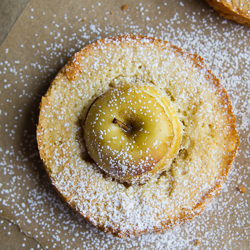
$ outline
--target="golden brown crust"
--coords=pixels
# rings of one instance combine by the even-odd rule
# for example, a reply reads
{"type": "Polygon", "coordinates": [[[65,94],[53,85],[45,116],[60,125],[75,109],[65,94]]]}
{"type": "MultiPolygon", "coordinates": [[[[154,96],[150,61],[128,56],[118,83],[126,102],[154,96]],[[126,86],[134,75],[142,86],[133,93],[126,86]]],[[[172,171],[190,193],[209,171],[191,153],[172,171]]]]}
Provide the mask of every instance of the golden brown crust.
{"type": "MultiPolygon", "coordinates": [[[[40,105],[40,115],[37,130],[37,139],[41,158],[54,187],[67,204],[94,225],[107,232],[123,238],[151,232],[161,232],[191,219],[202,212],[206,206],[219,192],[227,176],[240,144],[236,128],[231,102],[227,93],[217,77],[212,74],[200,56],[191,54],[167,42],[156,39],[139,36],[125,35],[101,40],[89,45],[76,54],[58,74],[40,105]],[[145,81],[154,82],[154,77],[158,79],[156,83],[165,90],[170,91],[174,101],[181,111],[189,112],[188,118],[180,113],[184,123],[196,124],[197,129],[193,130],[186,127],[186,138],[183,142],[183,146],[190,155],[185,159],[177,158],[172,168],[172,176],[169,180],[168,173],[142,186],[134,186],[126,187],[122,184],[107,178],[90,162],[83,157],[84,149],[83,141],[79,139],[78,118],[74,119],[74,115],[80,117],[85,115],[93,100],[115,83],[112,79],[101,78],[109,74],[109,66],[114,61],[118,64],[131,62],[125,58],[116,58],[116,51],[123,53],[123,48],[134,61],[131,67],[132,78],[120,78],[123,81],[140,77],[145,81]],[[205,145],[197,141],[196,133],[203,129],[201,122],[195,118],[201,117],[212,125],[211,131],[213,135],[205,145]],[[142,58],[146,51],[150,54],[150,50],[155,50],[150,59],[157,60],[162,56],[158,69],[163,65],[167,65],[169,58],[174,57],[175,66],[169,65],[171,72],[165,72],[169,69],[164,66],[158,77],[157,70],[152,76],[148,76],[154,69],[146,56],[142,58]],[[212,158],[210,163],[203,162],[199,154],[199,145],[207,146],[215,155],[208,151],[208,159],[212,158]],[[189,86],[197,88],[198,93],[193,100],[189,100],[189,86]],[[182,191],[184,181],[189,182],[188,189],[191,200],[187,199],[182,191]],[[142,63],[145,71],[133,76],[134,64],[140,68],[142,63]],[[183,100],[190,105],[177,103],[184,101],[178,97],[183,93],[182,88],[186,89],[187,98],[183,100]],[[147,220],[147,215],[144,214],[146,209],[152,209],[153,222],[147,220]],[[175,174],[175,169],[183,170],[183,167],[188,168],[188,174],[175,174]],[[107,69],[103,62],[96,65],[97,54],[104,62],[108,56],[107,69]],[[133,210],[129,205],[135,205],[136,220],[138,216],[137,224],[133,224],[133,210]],[[68,110],[64,110],[66,121],[57,112],[66,106],[68,110]],[[64,126],[65,122],[72,123],[72,130],[68,131],[64,126]],[[81,86],[88,94],[84,99],[80,90],[81,86]],[[205,103],[212,98],[209,105],[213,105],[212,112],[205,103]],[[187,86],[183,84],[182,72],[187,79],[187,86]],[[172,189],[167,186],[169,181],[174,178],[172,189]],[[69,100],[65,100],[64,91],[68,91],[66,97],[71,96],[69,100]],[[104,196],[97,203],[99,192],[104,196]],[[107,206],[112,206],[112,212],[107,212],[107,206]],[[175,207],[178,202],[182,204],[179,210],[175,207]],[[77,103],[72,100],[79,95],[77,103]],[[178,80],[171,78],[175,73],[178,80]],[[120,215],[116,218],[113,211],[120,215]],[[96,84],[100,76],[100,85],[96,84]],[[193,190],[193,186],[198,186],[197,190],[193,190]],[[220,149],[220,154],[216,155],[217,150],[220,149]],[[98,73],[101,67],[104,72],[98,73]],[[190,110],[191,104],[196,107],[190,110]],[[202,190],[205,184],[209,187],[202,190]],[[115,202],[122,204],[116,207],[115,202]],[[60,133],[60,137],[56,137],[56,133],[60,133]],[[167,74],[165,75],[162,82],[162,74],[167,74]],[[157,206],[162,209],[159,213],[157,206]],[[187,74],[183,73],[183,70],[187,70],[187,74]],[[141,201],[138,205],[136,199],[141,201]],[[88,69],[93,66],[93,71],[88,69]],[[206,113],[211,112],[211,117],[206,113]],[[177,209],[177,214],[172,213],[177,209]],[[145,52],[139,52],[144,48],[145,52]],[[68,149],[65,145],[71,145],[68,149]],[[58,128],[53,132],[54,127],[58,128]],[[173,82],[181,86],[176,86],[173,82]],[[219,141],[222,145],[217,145],[219,141]],[[75,147],[73,151],[70,147],[75,147]],[[131,211],[131,215],[126,214],[131,211]],[[159,53],[158,57],[154,54],[159,53]],[[196,164],[198,168],[194,168],[196,164]]],[[[126,71],[122,68],[117,74],[126,71]]],[[[119,83],[120,75],[115,77],[119,83]]]]}
{"type": "Polygon", "coordinates": [[[217,1],[219,0],[206,0],[208,4],[212,7],[223,17],[237,22],[244,25],[250,26],[250,2],[246,0],[241,1],[231,0],[232,1],[223,0],[217,1]]]}

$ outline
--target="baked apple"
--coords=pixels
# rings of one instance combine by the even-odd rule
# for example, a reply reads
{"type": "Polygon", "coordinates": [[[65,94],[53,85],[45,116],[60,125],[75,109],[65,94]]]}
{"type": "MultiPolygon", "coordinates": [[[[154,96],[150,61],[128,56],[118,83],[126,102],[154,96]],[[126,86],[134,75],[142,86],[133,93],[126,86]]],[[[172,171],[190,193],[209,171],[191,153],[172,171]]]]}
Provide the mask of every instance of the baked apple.
{"type": "Polygon", "coordinates": [[[152,85],[144,85],[131,86],[127,85],[111,89],[96,99],[89,110],[85,122],[84,137],[87,149],[89,154],[99,167],[111,176],[121,181],[134,182],[141,182],[145,181],[144,175],[147,174],[147,178],[169,168],[168,160],[172,160],[178,150],[181,139],[181,127],[174,109],[171,105],[170,101],[166,95],[152,85]]]}

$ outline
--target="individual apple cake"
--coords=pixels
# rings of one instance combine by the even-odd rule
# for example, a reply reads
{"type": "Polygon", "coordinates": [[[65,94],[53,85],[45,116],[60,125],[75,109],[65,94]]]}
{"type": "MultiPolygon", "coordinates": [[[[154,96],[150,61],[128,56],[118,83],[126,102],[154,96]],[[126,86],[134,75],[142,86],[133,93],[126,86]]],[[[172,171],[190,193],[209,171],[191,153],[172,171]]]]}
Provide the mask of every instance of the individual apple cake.
{"type": "Polygon", "coordinates": [[[219,191],[228,174],[231,165],[236,155],[239,145],[234,116],[229,98],[219,79],[213,75],[199,56],[186,52],[166,41],[140,36],[125,35],[101,40],[87,46],[77,53],[57,75],[41,102],[37,138],[40,155],[53,186],[70,206],[89,221],[106,232],[121,237],[137,236],[143,233],[160,232],[189,220],[203,211],[206,205],[219,191]]]}
{"type": "Polygon", "coordinates": [[[237,22],[241,24],[250,26],[250,1],[248,0],[206,0],[209,5],[214,8],[214,10],[218,12],[220,16],[237,22]]]}

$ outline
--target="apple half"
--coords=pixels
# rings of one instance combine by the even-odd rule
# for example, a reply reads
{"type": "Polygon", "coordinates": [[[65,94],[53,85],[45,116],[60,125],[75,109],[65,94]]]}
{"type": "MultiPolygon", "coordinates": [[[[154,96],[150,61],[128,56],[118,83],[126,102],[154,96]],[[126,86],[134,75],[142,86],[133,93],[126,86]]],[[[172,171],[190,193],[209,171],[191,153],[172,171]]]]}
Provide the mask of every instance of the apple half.
{"type": "Polygon", "coordinates": [[[102,170],[112,177],[123,182],[136,183],[143,183],[151,177],[155,176],[168,169],[180,146],[182,135],[182,127],[177,114],[168,96],[158,89],[153,85],[145,84],[138,84],[136,85],[122,85],[119,87],[111,89],[97,98],[91,106],[87,114],[84,126],[84,138],[88,152],[90,156],[102,170]]]}

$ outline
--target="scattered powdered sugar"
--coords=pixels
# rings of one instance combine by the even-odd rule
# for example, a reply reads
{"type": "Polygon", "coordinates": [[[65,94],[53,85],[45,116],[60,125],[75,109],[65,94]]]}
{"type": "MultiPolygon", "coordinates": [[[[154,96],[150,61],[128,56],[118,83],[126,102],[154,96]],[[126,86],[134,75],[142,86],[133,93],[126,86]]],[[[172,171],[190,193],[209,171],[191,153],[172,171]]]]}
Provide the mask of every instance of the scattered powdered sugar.
{"type": "MultiPolygon", "coordinates": [[[[28,236],[32,236],[46,248],[53,249],[171,249],[248,249],[250,238],[249,198],[250,151],[249,147],[250,139],[249,127],[250,117],[250,49],[250,29],[220,18],[204,3],[194,3],[190,1],[182,1],[176,5],[173,1],[167,1],[159,7],[156,3],[133,3],[122,13],[119,8],[92,1],[94,6],[86,9],[83,2],[75,11],[65,9],[64,14],[47,6],[32,4],[27,7],[26,14],[31,24],[37,25],[47,19],[43,28],[24,31],[26,37],[16,41],[17,50],[13,53],[12,45],[6,40],[1,47],[0,76],[2,82],[0,111],[1,121],[0,163],[1,167],[1,204],[0,216],[10,219],[20,227],[28,236]],[[202,214],[191,221],[159,235],[144,235],[137,238],[124,240],[105,234],[88,223],[72,211],[62,202],[49,183],[41,164],[36,142],[36,128],[39,103],[54,76],[75,52],[86,45],[101,38],[125,33],[139,34],[157,37],[166,40],[191,52],[201,55],[215,74],[222,77],[224,85],[230,96],[236,117],[238,130],[241,140],[241,145],[238,156],[220,195],[208,206],[202,214]],[[244,194],[237,191],[239,184],[248,188],[244,194]],[[200,239],[202,244],[195,246],[195,239],[200,239]],[[109,11],[114,11],[114,15],[110,15],[109,11]],[[80,18],[87,18],[83,22],[80,18]],[[173,7],[174,11],[168,10],[173,7]]],[[[66,111],[62,110],[59,118],[66,111]]]]}

